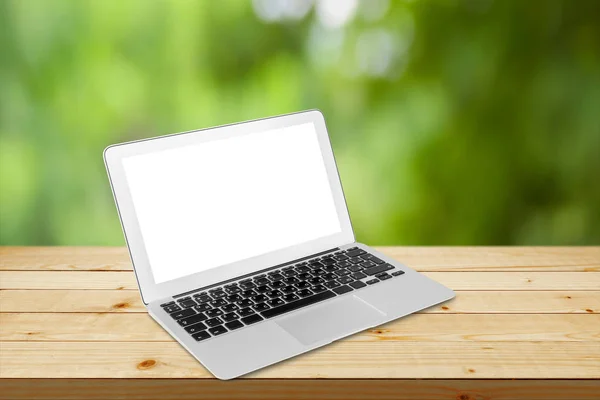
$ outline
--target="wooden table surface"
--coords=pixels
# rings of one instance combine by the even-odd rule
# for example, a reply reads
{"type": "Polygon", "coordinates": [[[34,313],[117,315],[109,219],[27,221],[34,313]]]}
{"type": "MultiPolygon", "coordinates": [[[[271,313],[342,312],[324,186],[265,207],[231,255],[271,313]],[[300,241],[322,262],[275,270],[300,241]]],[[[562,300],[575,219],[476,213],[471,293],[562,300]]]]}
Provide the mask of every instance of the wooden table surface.
{"type": "Polygon", "coordinates": [[[368,331],[361,332],[342,341],[232,381],[217,381],[147,315],[139,295],[126,248],[88,247],[2,247],[0,255],[0,398],[74,398],[101,399],[119,397],[147,399],[238,398],[269,399],[294,398],[310,399],[327,398],[344,399],[367,398],[390,399],[492,399],[527,398],[552,399],[600,398],[600,247],[383,247],[382,251],[458,292],[454,300],[368,331]]]}

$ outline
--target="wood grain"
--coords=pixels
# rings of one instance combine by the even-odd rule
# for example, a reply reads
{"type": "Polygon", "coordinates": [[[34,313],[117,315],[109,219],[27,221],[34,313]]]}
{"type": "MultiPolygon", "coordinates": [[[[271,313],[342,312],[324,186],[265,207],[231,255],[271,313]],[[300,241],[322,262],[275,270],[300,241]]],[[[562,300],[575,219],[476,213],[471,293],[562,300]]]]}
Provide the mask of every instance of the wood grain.
{"type": "MultiPolygon", "coordinates": [[[[421,311],[421,313],[439,313],[450,314],[473,313],[506,314],[522,313],[529,314],[565,313],[588,314],[600,313],[600,291],[538,291],[534,292],[516,291],[495,292],[491,291],[458,291],[456,298],[443,304],[421,311]]],[[[128,313],[146,313],[146,310],[137,291],[128,290],[1,290],[0,295],[1,312],[47,312],[56,313],[71,312],[128,313]]]]}
{"type": "Polygon", "coordinates": [[[121,247],[0,247],[0,398],[99,399],[109,398],[174,399],[204,398],[209,399],[352,399],[367,398],[390,399],[428,399],[441,398],[467,400],[536,398],[541,399],[597,399],[600,392],[600,247],[384,247],[379,250],[457,291],[456,299],[367,331],[231,382],[217,381],[148,316],[140,298],[127,251],[121,247]]]}
{"type": "MultiPolygon", "coordinates": [[[[508,290],[534,291],[539,290],[598,290],[600,286],[600,274],[587,272],[533,272],[424,272],[425,275],[455,290],[493,290],[497,291],[508,290]]],[[[63,271],[57,272],[41,271],[0,271],[0,289],[18,289],[23,290],[34,289],[38,290],[61,289],[66,290],[75,288],[80,289],[105,290],[138,290],[134,273],[129,271],[117,272],[63,271]]]]}
{"type": "Polygon", "coordinates": [[[4,379],[0,384],[0,399],[22,400],[36,398],[47,400],[96,400],[117,399],[172,400],[195,400],[199,399],[240,400],[244,399],[259,400],[350,400],[367,399],[390,400],[434,400],[438,399],[467,400],[509,400],[532,399],[557,400],[597,400],[600,389],[600,381],[594,380],[429,380],[398,379],[394,380],[364,379],[351,380],[343,379],[314,380],[270,379],[241,379],[230,381],[221,381],[205,379],[49,379],[28,379],[26,384],[20,379],[4,379]]]}
{"type": "MultiPolygon", "coordinates": [[[[412,342],[378,341],[366,343],[340,341],[248,375],[247,378],[327,379],[333,378],[360,379],[366,375],[373,379],[479,379],[511,379],[518,370],[519,379],[600,379],[600,356],[596,342],[488,342],[484,343],[464,342],[412,342]]],[[[32,378],[213,378],[189,353],[176,343],[166,341],[159,346],[136,342],[3,342],[0,375],[7,378],[27,377],[32,378]]]]}
{"type": "MultiPolygon", "coordinates": [[[[600,247],[593,247],[375,247],[385,254],[420,271],[600,271],[600,247]]],[[[128,271],[132,269],[126,247],[1,247],[0,252],[0,270],[67,270],[128,271]]]]}
{"type": "MultiPolygon", "coordinates": [[[[493,319],[484,314],[415,314],[351,336],[344,341],[372,342],[383,341],[467,342],[479,342],[500,341],[504,342],[531,341],[541,342],[600,341],[600,314],[580,314],[566,315],[546,314],[534,315],[516,314],[496,315],[493,319]]],[[[173,342],[174,340],[148,314],[68,313],[61,314],[49,313],[0,313],[0,341],[56,341],[60,342],[75,341],[96,341],[173,342]]]]}

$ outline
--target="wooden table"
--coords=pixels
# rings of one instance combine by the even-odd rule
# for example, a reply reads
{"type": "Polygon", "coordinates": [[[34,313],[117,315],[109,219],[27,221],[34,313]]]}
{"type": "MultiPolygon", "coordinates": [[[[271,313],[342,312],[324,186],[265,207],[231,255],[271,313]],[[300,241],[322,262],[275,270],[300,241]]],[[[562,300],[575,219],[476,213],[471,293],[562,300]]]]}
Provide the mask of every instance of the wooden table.
{"type": "Polygon", "coordinates": [[[269,399],[349,399],[366,398],[389,399],[503,399],[524,398],[557,399],[600,399],[600,247],[479,247],[475,248],[389,247],[380,250],[455,290],[458,296],[450,302],[348,338],[335,344],[226,383],[215,379],[148,316],[141,302],[127,252],[124,248],[87,247],[0,247],[0,349],[0,398],[70,398],[103,399],[114,397],[147,399],[238,398],[269,399]]]}

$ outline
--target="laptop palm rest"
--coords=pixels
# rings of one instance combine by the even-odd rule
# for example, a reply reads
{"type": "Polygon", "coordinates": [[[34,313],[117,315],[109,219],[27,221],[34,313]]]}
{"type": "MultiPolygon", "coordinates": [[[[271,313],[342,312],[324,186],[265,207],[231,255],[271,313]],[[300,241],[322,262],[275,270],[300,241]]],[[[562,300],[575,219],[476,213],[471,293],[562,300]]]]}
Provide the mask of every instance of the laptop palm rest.
{"type": "Polygon", "coordinates": [[[376,325],[383,320],[386,314],[368,303],[352,295],[347,295],[311,307],[283,317],[274,321],[281,327],[304,345],[309,346],[316,344],[327,343],[376,325]]]}

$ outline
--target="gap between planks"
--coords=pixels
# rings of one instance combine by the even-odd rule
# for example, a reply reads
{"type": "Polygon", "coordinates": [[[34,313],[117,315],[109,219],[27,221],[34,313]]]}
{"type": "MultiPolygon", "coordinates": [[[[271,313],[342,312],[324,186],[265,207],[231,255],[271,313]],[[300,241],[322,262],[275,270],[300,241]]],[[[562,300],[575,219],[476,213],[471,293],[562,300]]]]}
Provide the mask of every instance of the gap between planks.
{"type": "MultiPolygon", "coordinates": [[[[582,341],[596,341],[600,347],[600,314],[574,314],[570,315],[542,314],[538,315],[516,314],[501,314],[492,316],[483,314],[414,314],[364,331],[344,339],[346,341],[374,342],[385,341],[462,342],[477,342],[500,341],[505,342],[528,341],[546,341],[559,342],[582,341]]],[[[0,317],[0,341],[38,341],[42,342],[93,341],[171,342],[175,340],[168,334],[147,314],[56,313],[2,313],[0,317]]]]}
{"type": "MultiPolygon", "coordinates": [[[[522,290],[526,291],[549,290],[598,290],[600,286],[600,273],[578,272],[424,272],[423,274],[440,283],[454,290],[491,290],[495,291],[504,290],[522,290]]],[[[139,289],[133,272],[46,271],[0,271],[0,289],[23,290],[43,290],[58,289],[62,290],[79,289],[108,290],[139,289]]]]}
{"type": "MultiPolygon", "coordinates": [[[[245,376],[245,378],[270,378],[303,379],[328,378],[359,379],[363,378],[380,379],[600,379],[600,356],[597,343],[587,342],[445,342],[441,345],[434,342],[409,342],[380,341],[375,343],[340,341],[245,376]]],[[[213,377],[198,362],[177,343],[162,343],[158,346],[152,343],[127,342],[2,342],[3,350],[0,356],[0,375],[6,378],[209,378],[213,377]]]]}
{"type": "MultiPolygon", "coordinates": [[[[460,313],[515,314],[596,313],[600,313],[600,291],[538,291],[534,292],[518,291],[495,292],[491,291],[458,291],[455,298],[442,304],[434,306],[419,312],[450,314],[460,313]]],[[[130,290],[1,290],[0,294],[0,307],[2,312],[23,312],[52,313],[75,312],[119,313],[143,313],[147,312],[142,302],[138,291],[130,290]]]]}
{"type": "MultiPolygon", "coordinates": [[[[590,271],[600,271],[600,246],[588,247],[374,247],[379,251],[419,271],[590,271]]],[[[130,271],[132,267],[126,247],[0,247],[0,270],[63,270],[130,271]]]]}

